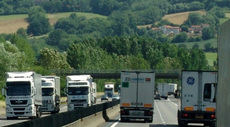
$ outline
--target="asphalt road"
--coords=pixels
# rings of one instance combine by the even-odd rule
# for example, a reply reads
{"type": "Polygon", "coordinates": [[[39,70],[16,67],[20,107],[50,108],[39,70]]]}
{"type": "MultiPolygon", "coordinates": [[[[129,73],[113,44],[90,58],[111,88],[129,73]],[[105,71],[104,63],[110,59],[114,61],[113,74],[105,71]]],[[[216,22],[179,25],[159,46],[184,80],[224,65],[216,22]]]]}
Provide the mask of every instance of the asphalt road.
{"type": "MultiPolygon", "coordinates": [[[[7,120],[5,115],[0,115],[0,127],[9,125],[18,123],[30,120],[31,119],[25,118],[21,118],[13,120],[7,120]]],[[[60,110],[60,114],[62,112],[66,112],[67,110],[67,105],[66,104],[62,104],[60,110]]],[[[99,99],[97,99],[97,103],[95,104],[98,104],[106,102],[106,101],[101,102],[101,100],[99,99]]],[[[42,116],[43,117],[50,115],[49,113],[43,113],[42,116]]]]}
{"type": "MultiPolygon", "coordinates": [[[[161,99],[163,100],[155,100],[154,107],[154,111],[153,122],[151,123],[146,123],[142,120],[134,120],[127,122],[122,122],[118,121],[120,120],[119,116],[117,116],[113,119],[103,125],[105,127],[176,127],[178,126],[177,117],[177,111],[180,105],[179,103],[180,103],[179,99],[176,99],[170,96],[168,100],[161,99]]],[[[201,124],[192,124],[194,125],[190,125],[190,127],[198,127],[203,125],[201,124]]]]}
{"type": "MultiPolygon", "coordinates": [[[[25,118],[21,118],[13,120],[7,120],[5,115],[1,115],[0,118],[0,127],[9,125],[18,123],[30,120],[31,119],[25,118]]],[[[66,112],[67,110],[67,105],[66,104],[62,104],[60,110],[60,112],[66,112]]],[[[49,113],[43,113],[42,116],[43,117],[50,115],[49,113]]]]}

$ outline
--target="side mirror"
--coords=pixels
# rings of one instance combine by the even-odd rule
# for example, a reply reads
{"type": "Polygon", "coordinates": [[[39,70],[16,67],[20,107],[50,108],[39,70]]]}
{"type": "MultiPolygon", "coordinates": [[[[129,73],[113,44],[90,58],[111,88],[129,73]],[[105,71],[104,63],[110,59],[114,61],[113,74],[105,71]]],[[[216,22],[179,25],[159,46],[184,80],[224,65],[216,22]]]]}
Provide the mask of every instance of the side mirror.
{"type": "Polygon", "coordinates": [[[64,90],[64,94],[67,95],[68,93],[67,87],[65,87],[64,90]]]}
{"type": "Polygon", "coordinates": [[[2,88],[2,94],[5,98],[6,94],[5,88],[2,88]]]}
{"type": "Polygon", "coordinates": [[[33,86],[32,88],[31,94],[32,96],[36,95],[36,90],[33,86]]]}

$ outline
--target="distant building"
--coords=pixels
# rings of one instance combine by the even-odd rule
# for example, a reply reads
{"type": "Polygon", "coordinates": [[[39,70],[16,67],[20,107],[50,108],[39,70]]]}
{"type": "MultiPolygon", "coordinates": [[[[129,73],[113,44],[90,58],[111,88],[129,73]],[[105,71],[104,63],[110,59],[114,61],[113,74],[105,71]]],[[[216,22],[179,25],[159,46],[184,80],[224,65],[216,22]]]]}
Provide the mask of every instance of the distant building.
{"type": "Polygon", "coordinates": [[[175,34],[179,34],[181,30],[180,27],[176,27],[167,25],[165,25],[158,28],[163,32],[163,33],[167,35],[172,34],[177,35],[175,34]]]}
{"type": "Polygon", "coordinates": [[[189,33],[196,34],[202,34],[203,27],[204,28],[211,26],[208,24],[203,24],[201,25],[192,25],[189,29],[189,33]]]}

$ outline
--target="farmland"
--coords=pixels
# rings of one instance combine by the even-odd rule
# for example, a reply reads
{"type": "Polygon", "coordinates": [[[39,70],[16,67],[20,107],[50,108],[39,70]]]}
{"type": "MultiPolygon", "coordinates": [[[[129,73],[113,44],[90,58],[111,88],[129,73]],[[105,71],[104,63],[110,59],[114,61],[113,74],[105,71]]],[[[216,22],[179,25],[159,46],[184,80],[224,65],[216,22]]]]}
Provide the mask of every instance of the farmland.
{"type": "MultiPolygon", "coordinates": [[[[21,14],[19,15],[14,15],[0,16],[0,34],[4,33],[9,34],[7,33],[12,33],[16,32],[19,28],[27,28],[28,24],[26,20],[26,18],[29,16],[25,14],[21,14]]],[[[67,17],[74,12],[64,12],[66,13],[62,13],[48,14],[47,17],[49,18],[49,22],[53,25],[57,22],[58,19],[67,17]]],[[[106,16],[102,16],[97,14],[89,13],[76,12],[77,15],[80,16],[84,16],[89,19],[90,18],[106,18],[106,16]]]]}

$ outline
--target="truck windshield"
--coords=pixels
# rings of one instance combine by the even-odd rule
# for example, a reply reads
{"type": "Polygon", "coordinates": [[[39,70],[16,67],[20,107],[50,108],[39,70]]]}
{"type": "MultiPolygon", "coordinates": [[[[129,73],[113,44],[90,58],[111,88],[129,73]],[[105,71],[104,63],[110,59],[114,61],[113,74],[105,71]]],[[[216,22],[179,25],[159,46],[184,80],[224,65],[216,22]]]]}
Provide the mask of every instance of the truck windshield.
{"type": "Polygon", "coordinates": [[[69,87],[68,90],[68,95],[88,95],[88,87],[69,87]]]}
{"type": "Polygon", "coordinates": [[[81,82],[77,83],[69,83],[69,85],[87,85],[87,83],[85,82],[81,82]]]}
{"type": "Polygon", "coordinates": [[[113,93],[113,89],[109,88],[110,89],[106,88],[105,91],[105,92],[108,97],[112,97],[113,96],[112,91],[113,93]]]}
{"type": "Polygon", "coordinates": [[[52,96],[54,92],[53,88],[42,88],[42,96],[52,96]]]}
{"type": "Polygon", "coordinates": [[[8,82],[6,83],[6,87],[7,95],[10,96],[27,96],[31,94],[31,91],[30,82],[8,82]]]}

